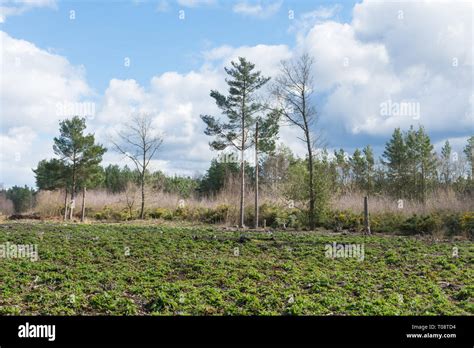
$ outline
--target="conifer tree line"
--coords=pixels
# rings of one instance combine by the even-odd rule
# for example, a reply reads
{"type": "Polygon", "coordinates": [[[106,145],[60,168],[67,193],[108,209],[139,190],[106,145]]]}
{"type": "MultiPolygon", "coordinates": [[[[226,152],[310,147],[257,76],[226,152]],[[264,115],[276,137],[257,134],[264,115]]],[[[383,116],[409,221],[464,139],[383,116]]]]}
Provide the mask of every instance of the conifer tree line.
{"type": "MultiPolygon", "coordinates": [[[[411,200],[424,204],[429,196],[437,190],[452,190],[460,195],[472,195],[474,191],[473,166],[474,135],[470,137],[461,154],[453,152],[451,145],[447,140],[439,154],[435,152],[430,138],[422,125],[403,131],[398,127],[387,141],[383,153],[378,158],[370,145],[350,152],[341,149],[331,152],[319,143],[318,116],[314,101],[315,79],[312,74],[314,61],[307,55],[281,63],[280,72],[275,78],[265,77],[255,69],[256,65],[241,57],[225,69],[228,91],[210,90],[210,99],[218,106],[219,114],[200,116],[205,127],[204,132],[210,138],[209,145],[216,155],[209,168],[203,175],[192,177],[168,176],[162,172],[149,170],[150,161],[160,157],[160,145],[167,140],[154,128],[151,115],[133,116],[132,120],[113,142],[113,150],[131,160],[132,167],[113,164],[101,166],[102,158],[107,149],[96,142],[93,134],[86,133],[86,119],[75,116],[59,123],[59,136],[53,139],[53,147],[56,158],[41,160],[34,170],[38,190],[61,190],[64,194],[64,219],[71,219],[76,208],[75,202],[78,195],[82,196],[81,215],[84,219],[87,189],[102,189],[114,194],[125,193],[131,184],[141,188],[141,207],[139,217],[144,218],[147,198],[145,188],[173,193],[183,198],[212,198],[232,183],[239,185],[239,226],[244,227],[244,206],[255,205],[256,227],[258,223],[259,191],[273,194],[307,212],[307,224],[312,230],[328,210],[331,196],[357,192],[363,195],[373,196],[378,195],[411,200]],[[277,142],[280,125],[292,126],[305,148],[305,156],[297,158],[289,147],[277,142]],[[237,153],[233,161],[224,161],[219,156],[224,150],[237,153]],[[244,193],[250,189],[255,193],[255,200],[250,201],[244,193]],[[251,149],[254,156],[252,161],[246,160],[246,155],[251,149]]],[[[20,187],[14,187],[1,193],[14,201],[15,211],[24,211],[28,205],[20,202],[21,198],[34,196],[20,187]]]]}

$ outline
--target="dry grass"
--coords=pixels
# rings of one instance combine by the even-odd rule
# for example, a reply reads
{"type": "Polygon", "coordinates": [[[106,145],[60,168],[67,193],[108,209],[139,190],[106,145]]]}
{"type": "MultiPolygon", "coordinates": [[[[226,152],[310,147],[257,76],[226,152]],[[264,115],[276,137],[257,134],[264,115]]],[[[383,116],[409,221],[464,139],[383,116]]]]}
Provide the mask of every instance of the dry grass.
{"type": "MultiPolygon", "coordinates": [[[[436,211],[459,212],[474,211],[474,201],[468,197],[463,198],[457,197],[454,191],[450,190],[438,190],[437,192],[430,195],[426,200],[425,206],[419,202],[406,200],[402,200],[400,209],[399,207],[399,201],[392,198],[379,196],[369,197],[369,208],[370,212],[375,213],[387,212],[398,213],[405,215],[420,214],[424,214],[436,211]]],[[[334,197],[331,201],[331,205],[333,209],[342,210],[350,210],[356,212],[364,210],[363,203],[364,193],[352,193],[339,197],[334,197]]]]}
{"type": "MultiPolygon", "coordinates": [[[[453,191],[440,191],[427,199],[427,204],[424,206],[418,202],[403,200],[403,208],[399,208],[398,200],[392,198],[376,196],[369,198],[370,213],[392,212],[406,215],[427,213],[435,211],[460,212],[474,211],[474,201],[467,199],[462,199],[456,196],[453,191]]],[[[86,205],[89,211],[97,212],[107,208],[114,210],[129,210],[130,206],[135,210],[139,209],[141,198],[140,190],[136,188],[130,188],[125,192],[114,194],[101,190],[92,190],[87,192],[86,205]]],[[[227,205],[238,208],[240,199],[238,182],[227,183],[220,193],[212,197],[199,199],[195,198],[183,199],[185,207],[195,208],[199,207],[212,208],[221,205],[227,205]]],[[[64,203],[64,191],[41,191],[37,194],[35,212],[45,217],[60,216],[64,203]]],[[[146,209],[166,208],[172,210],[178,208],[182,199],[178,195],[146,188],[146,209]]],[[[332,197],[331,202],[331,208],[335,210],[350,210],[354,212],[363,212],[363,193],[352,193],[339,197],[332,197]]],[[[285,206],[287,202],[285,198],[279,194],[262,189],[260,195],[260,204],[269,203],[285,206]]],[[[248,209],[254,207],[254,191],[250,188],[246,190],[245,203],[248,209]]],[[[76,212],[78,213],[82,204],[82,195],[78,195],[76,202],[76,212]]]]}
{"type": "Polygon", "coordinates": [[[13,214],[14,211],[14,207],[12,201],[6,198],[5,194],[0,194],[0,215],[9,215],[13,214]]]}

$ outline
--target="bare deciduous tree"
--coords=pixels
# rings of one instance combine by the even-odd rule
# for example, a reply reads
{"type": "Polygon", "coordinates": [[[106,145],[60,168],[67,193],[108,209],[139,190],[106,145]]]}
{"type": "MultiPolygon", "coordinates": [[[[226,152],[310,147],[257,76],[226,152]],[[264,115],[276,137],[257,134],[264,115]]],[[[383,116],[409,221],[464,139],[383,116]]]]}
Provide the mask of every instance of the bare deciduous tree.
{"type": "Polygon", "coordinates": [[[130,219],[133,219],[133,208],[137,199],[137,186],[134,184],[136,183],[128,182],[124,191],[125,199],[126,206],[128,210],[130,219]]]}
{"type": "Polygon", "coordinates": [[[312,131],[317,119],[317,114],[312,99],[314,91],[312,69],[314,61],[308,54],[303,54],[302,56],[293,61],[282,61],[279,75],[275,80],[274,91],[280,111],[284,118],[290,125],[301,129],[303,136],[297,138],[304,142],[307,148],[309,179],[309,221],[310,229],[314,229],[315,225],[315,202],[314,179],[314,171],[313,160],[316,137],[312,131]]]}
{"type": "Polygon", "coordinates": [[[139,174],[141,189],[141,201],[140,218],[144,220],[145,196],[145,177],[150,161],[157,155],[157,151],[163,142],[163,137],[152,126],[152,116],[149,114],[137,114],[132,117],[131,121],[125,125],[124,130],[117,133],[118,137],[118,141],[112,141],[117,151],[131,160],[134,164],[139,174]]]}

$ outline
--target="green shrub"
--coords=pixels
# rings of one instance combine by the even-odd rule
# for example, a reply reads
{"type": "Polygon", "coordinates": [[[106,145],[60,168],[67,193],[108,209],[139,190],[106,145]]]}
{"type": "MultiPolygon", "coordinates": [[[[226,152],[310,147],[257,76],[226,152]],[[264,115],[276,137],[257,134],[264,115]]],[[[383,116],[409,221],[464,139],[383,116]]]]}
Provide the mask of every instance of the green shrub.
{"type": "Polygon", "coordinates": [[[164,218],[164,216],[168,216],[169,214],[173,215],[172,214],[169,209],[165,208],[157,208],[148,213],[148,216],[154,219],[164,218]]]}
{"type": "Polygon", "coordinates": [[[461,226],[461,217],[457,214],[448,214],[443,217],[443,223],[445,231],[448,236],[451,236],[456,235],[460,233],[462,229],[461,226]]]}
{"type": "Polygon", "coordinates": [[[431,234],[434,232],[441,230],[443,225],[442,221],[438,215],[434,214],[426,215],[426,216],[414,214],[412,217],[407,218],[401,226],[401,231],[405,233],[410,235],[417,234],[431,234]]]}
{"type": "Polygon", "coordinates": [[[103,211],[99,211],[94,214],[94,218],[97,220],[106,220],[107,218],[107,216],[105,212],[103,211]]]}
{"type": "Polygon", "coordinates": [[[110,218],[113,220],[118,221],[127,221],[132,219],[129,212],[127,211],[114,211],[110,214],[110,218]]]}
{"type": "Polygon", "coordinates": [[[190,208],[186,207],[178,207],[174,212],[172,215],[177,219],[186,220],[192,217],[192,211],[190,208]]]}
{"type": "Polygon", "coordinates": [[[327,218],[323,225],[326,228],[336,231],[348,230],[353,231],[362,231],[364,226],[363,222],[363,218],[362,214],[356,214],[350,211],[334,211],[327,214],[327,218]]]}
{"type": "Polygon", "coordinates": [[[259,225],[263,227],[263,221],[266,220],[266,226],[270,226],[276,228],[285,226],[286,227],[295,228],[300,227],[301,223],[300,222],[301,214],[295,209],[283,208],[276,205],[266,203],[261,205],[259,211],[259,225]]]}
{"type": "Polygon", "coordinates": [[[201,220],[202,222],[209,223],[220,223],[227,222],[232,208],[228,205],[224,204],[220,204],[222,205],[219,205],[214,208],[209,208],[205,210],[202,211],[201,220]]]}
{"type": "Polygon", "coordinates": [[[466,233],[469,238],[472,239],[474,238],[474,212],[467,212],[462,215],[460,219],[460,226],[462,231],[466,233]]]}
{"type": "Polygon", "coordinates": [[[370,216],[370,223],[371,231],[374,232],[390,233],[399,232],[403,223],[405,219],[401,214],[392,213],[384,213],[374,214],[370,216]]]}

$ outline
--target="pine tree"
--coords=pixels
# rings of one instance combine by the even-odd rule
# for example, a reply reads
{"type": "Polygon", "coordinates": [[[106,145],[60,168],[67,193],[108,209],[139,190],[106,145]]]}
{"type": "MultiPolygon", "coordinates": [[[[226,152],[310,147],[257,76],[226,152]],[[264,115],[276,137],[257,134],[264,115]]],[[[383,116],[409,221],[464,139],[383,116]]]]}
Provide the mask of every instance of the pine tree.
{"type": "Polygon", "coordinates": [[[426,202],[426,195],[432,186],[433,181],[436,177],[436,155],[433,149],[434,148],[428,135],[422,126],[420,126],[416,133],[416,139],[418,154],[417,158],[419,159],[420,190],[419,188],[420,195],[419,198],[423,204],[426,202]]]}
{"type": "Polygon", "coordinates": [[[405,179],[405,185],[406,196],[412,199],[420,199],[421,195],[421,187],[419,182],[420,178],[419,172],[420,172],[420,148],[419,140],[417,134],[412,125],[409,130],[404,134],[404,139],[406,146],[406,163],[407,175],[405,179]]]}
{"type": "Polygon", "coordinates": [[[67,204],[68,188],[70,185],[70,179],[71,175],[69,166],[66,165],[62,160],[54,158],[49,160],[42,160],[38,163],[37,168],[32,170],[35,174],[36,181],[36,185],[39,190],[49,190],[64,189],[64,220],[67,216],[67,204]]]}
{"type": "Polygon", "coordinates": [[[56,155],[60,156],[61,160],[68,169],[68,173],[70,176],[70,191],[71,205],[69,213],[70,220],[73,218],[73,212],[78,185],[80,179],[84,184],[94,172],[93,168],[101,162],[102,157],[106,150],[102,145],[96,145],[94,135],[90,134],[84,135],[84,131],[86,127],[85,118],[75,117],[60,122],[60,137],[55,137],[53,149],[56,155]]]}
{"type": "Polygon", "coordinates": [[[374,158],[373,151],[370,145],[367,145],[363,150],[365,161],[366,166],[364,172],[365,184],[367,195],[371,195],[373,192],[374,186],[373,179],[375,167],[375,162],[374,158]]]}
{"type": "Polygon", "coordinates": [[[451,167],[451,157],[452,149],[450,144],[448,140],[447,139],[444,145],[441,150],[440,163],[440,179],[446,187],[451,183],[451,178],[452,174],[451,167]]]}
{"type": "Polygon", "coordinates": [[[406,169],[407,165],[407,155],[405,142],[400,128],[396,128],[393,133],[391,139],[387,142],[382,156],[385,160],[380,161],[387,167],[387,174],[393,194],[398,198],[403,198],[404,194],[404,190],[403,189],[405,181],[407,178],[407,173],[406,169]]]}
{"type": "MultiPolygon", "coordinates": [[[[238,62],[231,62],[232,68],[224,68],[229,77],[226,81],[229,87],[228,95],[226,96],[215,90],[211,91],[210,96],[214,99],[222,114],[226,116],[227,120],[221,121],[210,115],[201,115],[201,119],[205,122],[206,126],[205,134],[216,138],[210,144],[211,148],[217,150],[223,150],[229,147],[232,147],[240,152],[240,211],[239,226],[244,228],[245,157],[245,150],[255,145],[255,123],[267,107],[257,100],[257,91],[271,79],[261,76],[261,71],[254,71],[255,65],[240,56],[238,62]]],[[[267,127],[273,127],[277,122],[275,114],[271,114],[263,121],[261,121],[260,131],[264,134],[272,131],[264,129],[267,127]]]]}
{"type": "Polygon", "coordinates": [[[334,151],[336,166],[337,175],[339,179],[339,185],[341,193],[345,193],[349,179],[350,171],[350,164],[347,159],[347,155],[343,149],[339,149],[339,151],[334,151]]]}
{"type": "Polygon", "coordinates": [[[470,176],[471,180],[474,179],[474,136],[471,136],[468,140],[468,144],[464,147],[463,151],[470,166],[470,170],[471,170],[470,176]]]}
{"type": "Polygon", "coordinates": [[[365,178],[365,174],[367,165],[365,160],[360,150],[356,149],[350,159],[351,168],[354,182],[355,186],[358,190],[364,190],[366,187],[365,182],[366,182],[365,178]]]}

